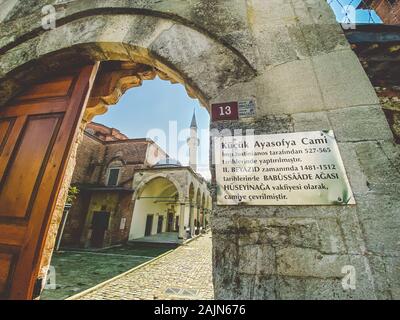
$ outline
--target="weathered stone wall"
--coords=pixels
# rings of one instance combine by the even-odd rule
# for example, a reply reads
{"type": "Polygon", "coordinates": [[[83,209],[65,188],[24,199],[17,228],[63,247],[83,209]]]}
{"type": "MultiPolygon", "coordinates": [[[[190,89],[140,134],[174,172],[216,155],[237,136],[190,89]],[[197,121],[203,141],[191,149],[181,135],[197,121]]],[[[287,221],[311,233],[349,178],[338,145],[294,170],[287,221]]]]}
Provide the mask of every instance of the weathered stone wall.
{"type": "Polygon", "coordinates": [[[105,234],[103,247],[107,247],[124,243],[128,240],[129,232],[132,216],[133,206],[131,193],[105,192],[98,193],[86,191],[82,191],[82,195],[77,200],[77,201],[70,210],[62,238],[61,247],[68,247],[72,248],[83,247],[91,247],[92,223],[93,215],[95,211],[105,211],[110,212],[110,218],[109,227],[105,234]],[[121,221],[124,217],[126,221],[124,229],[120,229],[121,221]]]}
{"type": "MultiPolygon", "coordinates": [[[[41,259],[40,268],[38,278],[46,279],[48,270],[53,252],[60,224],[62,219],[66,201],[67,201],[68,194],[72,179],[77,158],[77,154],[79,146],[83,139],[86,122],[83,121],[80,125],[76,134],[75,140],[74,140],[67,165],[62,185],[56,204],[55,210],[52,216],[50,226],[41,259]]],[[[46,282],[42,282],[43,287],[46,282]]]]}
{"type": "Polygon", "coordinates": [[[77,155],[76,163],[71,183],[74,184],[78,183],[83,184],[95,184],[99,182],[100,176],[102,172],[102,166],[98,164],[101,163],[102,159],[104,159],[106,148],[101,142],[94,139],[84,134],[83,139],[81,143],[78,148],[77,155]]]}
{"type": "Polygon", "coordinates": [[[80,193],[70,210],[65,225],[61,240],[61,247],[71,247],[76,248],[81,246],[81,238],[85,226],[86,214],[88,210],[91,198],[90,197],[90,193],[80,189],[80,193]]]}
{"type": "Polygon", "coordinates": [[[110,213],[109,228],[106,230],[104,238],[103,246],[106,247],[123,243],[128,240],[130,223],[131,221],[133,208],[130,206],[132,197],[132,193],[125,194],[121,194],[117,192],[95,192],[91,194],[91,199],[87,211],[79,213],[84,216],[84,224],[82,232],[80,235],[80,245],[84,247],[90,247],[91,243],[92,230],[93,230],[91,226],[94,213],[100,211],[105,211],[110,213]],[[126,219],[125,229],[120,229],[121,221],[122,217],[126,219]]]}
{"type": "Polygon", "coordinates": [[[45,31],[41,27],[41,6],[55,1],[38,0],[31,5],[19,2],[7,9],[7,14],[0,15],[0,104],[17,92],[23,85],[64,64],[80,60],[130,60],[155,66],[174,80],[185,84],[189,93],[209,108],[210,103],[254,98],[257,102],[257,117],[248,121],[211,124],[217,128],[254,128],[257,133],[270,133],[333,129],[337,137],[341,153],[357,203],[350,207],[216,207],[212,221],[214,250],[214,281],[217,298],[280,299],[298,298],[317,299],[343,298],[382,299],[400,298],[399,244],[400,240],[399,197],[400,181],[400,149],[393,142],[393,137],[374,90],[325,0],[203,0],[95,1],[80,0],[58,5],[58,29],[45,31]],[[357,273],[357,290],[343,291],[341,284],[343,265],[353,265],[357,273]]]}
{"type": "Polygon", "coordinates": [[[102,161],[103,168],[101,176],[98,183],[105,185],[108,173],[109,166],[114,160],[121,159],[124,164],[120,174],[119,180],[119,184],[130,188],[132,184],[133,175],[136,170],[144,168],[146,159],[147,149],[149,145],[149,142],[123,141],[125,142],[107,143],[106,147],[106,151],[104,157],[102,161]]]}
{"type": "Polygon", "coordinates": [[[387,299],[399,297],[399,257],[398,253],[400,220],[398,215],[399,159],[399,148],[393,144],[393,138],[375,93],[356,56],[351,50],[340,29],[334,22],[333,14],[324,1],[278,1],[249,1],[253,9],[253,33],[260,55],[259,76],[247,85],[236,85],[220,94],[214,101],[229,101],[254,96],[258,103],[258,118],[241,123],[213,123],[213,128],[253,129],[258,133],[296,132],[327,129],[334,129],[341,153],[357,203],[355,207],[237,207],[219,207],[213,217],[216,294],[218,298],[291,299],[387,299]],[[340,282],[344,276],[341,268],[346,265],[355,266],[357,285],[356,290],[344,291],[340,282]]]}
{"type": "Polygon", "coordinates": [[[389,124],[394,135],[397,143],[400,144],[400,87],[396,87],[392,86],[393,87],[375,87],[375,89],[381,102],[382,107],[388,120],[389,124]]]}
{"type": "MultiPolygon", "coordinates": [[[[132,192],[96,192],[85,189],[90,185],[99,186],[105,186],[107,182],[108,170],[110,164],[116,161],[121,164],[121,168],[118,185],[121,187],[132,188],[133,178],[136,170],[147,168],[149,154],[148,149],[152,144],[144,139],[130,140],[126,137],[121,141],[101,141],[89,133],[85,132],[77,151],[75,163],[71,184],[77,186],[80,192],[70,210],[65,226],[62,239],[62,246],[77,247],[90,247],[91,230],[91,224],[94,211],[107,211],[111,213],[109,228],[105,234],[104,247],[110,246],[126,242],[128,239],[134,204],[132,197],[132,192]],[[120,225],[122,217],[126,219],[125,228],[121,230],[120,225]]],[[[165,158],[165,154],[155,143],[152,152],[158,150],[157,156],[153,155],[151,161],[157,161],[161,157],[165,158]]],[[[58,217],[62,213],[58,212],[54,215],[58,217]]],[[[111,129],[105,128],[106,134],[111,129]]],[[[95,127],[91,124],[90,128],[95,127]]]]}

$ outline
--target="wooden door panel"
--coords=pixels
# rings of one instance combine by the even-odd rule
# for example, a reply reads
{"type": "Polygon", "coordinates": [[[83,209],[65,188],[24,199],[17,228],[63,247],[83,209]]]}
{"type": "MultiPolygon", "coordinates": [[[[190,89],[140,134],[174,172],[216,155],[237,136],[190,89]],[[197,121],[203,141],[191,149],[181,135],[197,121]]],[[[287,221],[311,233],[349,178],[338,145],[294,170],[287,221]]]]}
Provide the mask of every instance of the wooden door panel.
{"type": "MultiPolygon", "coordinates": [[[[4,139],[3,147],[0,153],[0,191],[1,189],[1,182],[3,181],[9,161],[13,151],[17,144],[19,135],[14,133],[20,133],[26,121],[27,116],[23,116],[10,118],[6,120],[12,119],[8,128],[7,133],[4,139]]],[[[0,208],[2,207],[0,204],[0,208]]],[[[1,122],[1,117],[0,120],[1,122]]]]}
{"type": "Polygon", "coordinates": [[[56,98],[54,99],[49,99],[49,101],[34,102],[23,104],[21,104],[16,108],[12,106],[8,107],[2,107],[2,116],[7,117],[20,117],[28,114],[31,116],[36,115],[50,114],[59,112],[60,113],[65,113],[65,104],[69,101],[64,98],[56,98]]]}
{"type": "Polygon", "coordinates": [[[0,298],[11,299],[31,299],[39,270],[40,260],[49,226],[54,209],[73,141],[85,107],[98,66],[97,64],[71,71],[61,76],[53,77],[44,82],[32,86],[7,106],[0,108],[0,298]]]}
{"type": "MultiPolygon", "coordinates": [[[[2,245],[13,246],[20,246],[22,245],[25,238],[26,230],[27,230],[26,226],[22,225],[13,225],[1,224],[0,227],[0,242],[2,245]]],[[[0,250],[1,252],[1,247],[0,250]]]]}
{"type": "Polygon", "coordinates": [[[28,90],[21,95],[15,99],[15,102],[21,102],[29,100],[33,100],[45,98],[45,99],[58,97],[62,97],[69,96],[73,88],[74,82],[77,79],[72,75],[62,76],[55,79],[51,79],[51,81],[43,82],[35,85],[35,87],[28,90]]]}
{"type": "Polygon", "coordinates": [[[31,116],[26,120],[25,125],[21,132],[15,133],[19,136],[18,141],[18,145],[15,147],[5,173],[0,183],[0,203],[3,205],[0,208],[0,216],[20,218],[29,217],[29,205],[34,199],[36,190],[41,182],[41,175],[47,164],[46,160],[52,151],[54,140],[54,136],[58,133],[59,125],[62,120],[62,115],[56,114],[57,115],[39,116],[31,116]],[[31,160],[29,166],[26,165],[27,159],[31,160]]]}
{"type": "Polygon", "coordinates": [[[15,118],[4,119],[0,121],[0,155],[1,157],[5,144],[6,144],[12,128],[16,118],[14,117],[15,118]]]}

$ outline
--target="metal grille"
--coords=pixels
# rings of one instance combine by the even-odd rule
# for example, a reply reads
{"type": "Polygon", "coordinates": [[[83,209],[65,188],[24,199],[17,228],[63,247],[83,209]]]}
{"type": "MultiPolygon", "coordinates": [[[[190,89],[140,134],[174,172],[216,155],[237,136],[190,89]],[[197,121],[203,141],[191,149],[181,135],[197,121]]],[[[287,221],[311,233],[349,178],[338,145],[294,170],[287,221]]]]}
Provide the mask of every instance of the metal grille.
{"type": "Polygon", "coordinates": [[[400,5],[400,0],[327,0],[328,4],[331,6],[335,13],[338,21],[342,23],[369,23],[373,24],[380,23],[384,23],[388,21],[392,24],[400,24],[399,10],[397,9],[400,5]]]}

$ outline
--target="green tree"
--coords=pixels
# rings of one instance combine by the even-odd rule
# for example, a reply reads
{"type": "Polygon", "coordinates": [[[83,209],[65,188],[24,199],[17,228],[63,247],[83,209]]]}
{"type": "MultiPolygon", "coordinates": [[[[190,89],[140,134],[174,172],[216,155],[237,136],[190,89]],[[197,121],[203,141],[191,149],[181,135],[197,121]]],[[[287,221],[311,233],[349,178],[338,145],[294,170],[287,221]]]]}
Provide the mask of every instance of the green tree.
{"type": "Polygon", "coordinates": [[[80,190],[76,187],[75,186],[71,186],[69,189],[66,203],[72,205],[73,203],[76,199],[79,194],[80,190]]]}

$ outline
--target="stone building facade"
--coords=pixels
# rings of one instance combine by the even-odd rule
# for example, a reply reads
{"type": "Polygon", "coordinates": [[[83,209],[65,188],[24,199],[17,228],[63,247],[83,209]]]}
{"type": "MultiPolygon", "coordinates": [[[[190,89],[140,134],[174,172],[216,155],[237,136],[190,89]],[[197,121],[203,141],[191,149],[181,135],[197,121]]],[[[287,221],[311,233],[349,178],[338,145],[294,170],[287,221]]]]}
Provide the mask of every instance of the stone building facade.
{"type": "Polygon", "coordinates": [[[93,212],[108,212],[112,214],[111,225],[105,232],[103,243],[99,246],[108,246],[124,242],[128,239],[129,229],[120,229],[120,220],[125,219],[130,226],[132,211],[131,204],[133,191],[131,186],[133,174],[136,169],[154,165],[160,160],[166,157],[166,153],[152,141],[145,139],[129,139],[114,129],[95,123],[89,123],[85,131],[82,143],[78,150],[76,164],[71,184],[79,188],[80,193],[75,203],[72,207],[65,222],[65,228],[63,233],[61,246],[80,246],[89,247],[91,239],[91,225],[93,217],[93,212]],[[113,167],[122,169],[118,175],[118,181],[109,186],[108,180],[110,171],[113,167]]]}
{"type": "MultiPolygon", "coordinates": [[[[213,129],[254,130],[256,134],[270,134],[332,129],[335,133],[344,164],[357,204],[353,206],[282,206],[276,207],[216,206],[212,217],[214,286],[216,299],[395,299],[400,297],[399,245],[400,241],[399,198],[400,181],[399,150],[373,85],[343,32],[326,0],[242,0],[94,1],[78,0],[72,1],[38,0],[28,5],[19,1],[10,1],[0,15],[0,105],[4,104],[23,88],[66,65],[86,61],[124,61],[121,73],[126,72],[127,64],[139,63],[149,66],[151,72],[133,72],[121,82],[135,86],[158,75],[167,80],[184,84],[190,96],[197,98],[210,112],[212,103],[236,101],[250,98],[256,100],[256,113],[252,118],[235,121],[216,121],[211,124],[213,129]],[[42,7],[53,4],[56,14],[57,28],[44,28],[42,7]],[[351,266],[357,283],[353,289],[346,289],[341,285],[346,276],[346,266],[351,266]]],[[[103,113],[118,100],[125,88],[117,81],[116,89],[112,95],[103,96],[93,108],[87,107],[85,120],[96,114],[103,113]]],[[[46,272],[61,214],[57,209],[53,215],[45,249],[41,258],[42,270],[46,272]]],[[[68,165],[64,186],[69,185],[74,165],[72,157],[68,165]]],[[[63,207],[65,187],[59,197],[58,208],[63,207]]]]}
{"type": "Polygon", "coordinates": [[[179,239],[185,239],[199,234],[210,226],[212,213],[212,200],[207,182],[190,167],[183,167],[179,163],[161,162],[153,167],[137,171],[134,177],[133,186],[135,190],[134,197],[135,201],[133,215],[133,219],[129,239],[136,239],[146,235],[143,232],[146,218],[149,212],[157,212],[153,220],[153,232],[156,232],[157,219],[162,219],[163,230],[168,232],[173,231],[178,232],[179,239]],[[155,197],[159,201],[154,201],[155,197]],[[164,215],[159,213],[164,211],[164,215]]]}
{"type": "Polygon", "coordinates": [[[185,167],[174,161],[154,142],[148,139],[130,139],[115,129],[93,122],[87,125],[82,142],[78,148],[76,164],[71,185],[78,188],[79,193],[70,210],[65,212],[59,235],[62,247],[107,247],[124,243],[128,241],[164,232],[174,232],[181,238],[187,237],[186,229],[190,228],[193,237],[201,227],[206,228],[206,214],[208,218],[211,211],[210,194],[205,180],[189,167],[185,167]],[[146,234],[146,218],[149,214],[153,220],[150,234],[146,234]],[[200,198],[189,197],[190,186],[195,187],[200,198]],[[192,212],[190,208],[195,208],[197,212],[192,212]]]}

